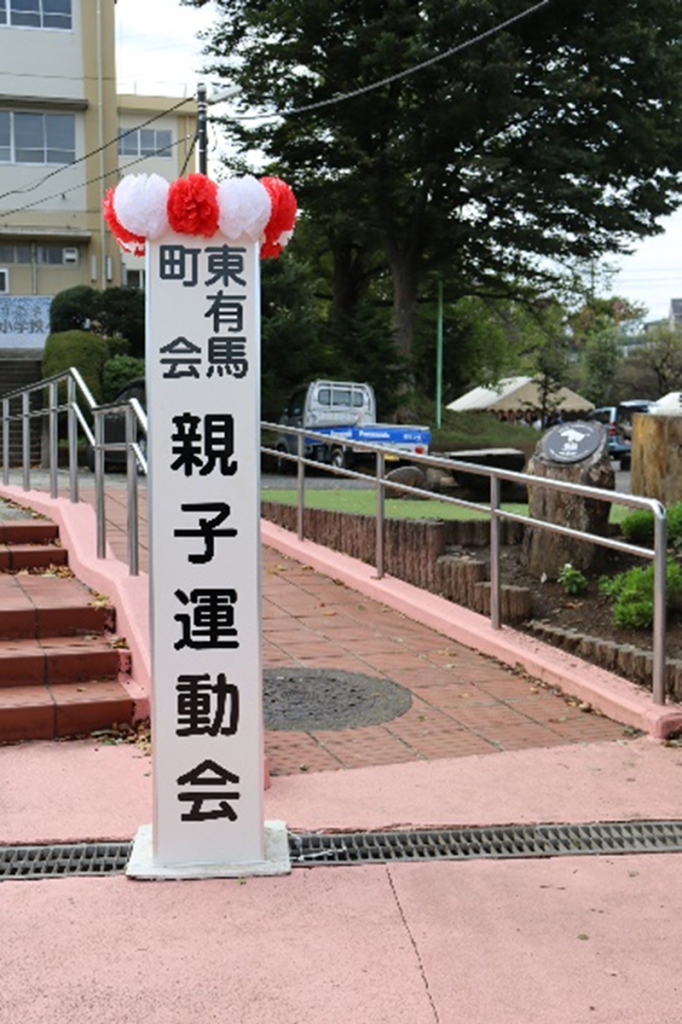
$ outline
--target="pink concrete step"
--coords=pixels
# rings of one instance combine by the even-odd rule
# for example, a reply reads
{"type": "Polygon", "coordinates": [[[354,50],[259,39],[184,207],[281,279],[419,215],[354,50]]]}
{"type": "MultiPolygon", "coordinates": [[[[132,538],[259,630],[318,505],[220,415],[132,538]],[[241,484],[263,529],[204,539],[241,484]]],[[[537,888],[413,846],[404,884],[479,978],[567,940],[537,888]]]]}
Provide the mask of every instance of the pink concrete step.
{"type": "Polygon", "coordinates": [[[84,634],[101,633],[114,630],[114,611],[105,599],[101,599],[76,579],[41,575],[6,575],[0,575],[0,640],[28,637],[70,636],[84,634]]]}
{"type": "Polygon", "coordinates": [[[70,736],[85,735],[97,729],[108,728],[115,724],[131,723],[133,714],[133,702],[122,684],[116,681],[92,681],[88,682],[42,685],[20,685],[4,687],[0,690],[0,743],[39,739],[51,739],[70,736]]]}
{"type": "Polygon", "coordinates": [[[106,597],[97,594],[73,577],[57,571],[68,564],[68,552],[59,546],[57,525],[43,519],[0,522],[0,743],[85,735],[95,730],[132,722],[134,705],[119,677],[129,671],[129,654],[114,637],[115,612],[106,597]]]}
{"type": "Polygon", "coordinates": [[[40,544],[45,545],[57,542],[59,535],[58,526],[49,520],[40,518],[33,519],[23,519],[0,522],[0,544],[40,544]]]}
{"type": "Polygon", "coordinates": [[[0,694],[3,688],[18,685],[25,686],[69,682],[78,682],[90,679],[115,679],[130,668],[128,651],[116,648],[108,638],[97,635],[78,637],[59,637],[7,639],[0,643],[0,694]]]}
{"type": "Polygon", "coordinates": [[[55,545],[29,544],[13,544],[0,545],[0,571],[7,572],[13,572],[25,569],[47,569],[52,566],[63,567],[68,565],[68,550],[55,545]]]}

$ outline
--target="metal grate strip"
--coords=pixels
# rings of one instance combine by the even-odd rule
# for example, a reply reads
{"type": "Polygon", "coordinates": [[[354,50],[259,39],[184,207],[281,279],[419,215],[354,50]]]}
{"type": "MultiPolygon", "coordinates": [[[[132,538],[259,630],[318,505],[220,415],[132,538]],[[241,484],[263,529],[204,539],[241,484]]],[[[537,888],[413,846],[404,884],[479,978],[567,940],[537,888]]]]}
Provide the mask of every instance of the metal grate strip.
{"type": "Polygon", "coordinates": [[[464,860],[482,858],[530,858],[558,856],[682,851],[682,821],[638,821],[568,825],[506,826],[361,833],[299,833],[290,835],[291,862],[296,866],[328,865],[417,860],[464,860]]]}
{"type": "MultiPolygon", "coordinates": [[[[682,820],[593,823],[496,826],[374,832],[316,833],[289,833],[289,843],[292,866],[345,865],[404,861],[536,858],[561,856],[682,852],[682,820]]],[[[110,875],[124,872],[132,849],[132,842],[0,846],[0,880],[32,879],[73,875],[110,875]]]]}
{"type": "Polygon", "coordinates": [[[108,843],[63,844],[43,846],[33,845],[0,847],[0,879],[31,879],[72,875],[107,875],[124,872],[132,846],[131,842],[108,843]]]}

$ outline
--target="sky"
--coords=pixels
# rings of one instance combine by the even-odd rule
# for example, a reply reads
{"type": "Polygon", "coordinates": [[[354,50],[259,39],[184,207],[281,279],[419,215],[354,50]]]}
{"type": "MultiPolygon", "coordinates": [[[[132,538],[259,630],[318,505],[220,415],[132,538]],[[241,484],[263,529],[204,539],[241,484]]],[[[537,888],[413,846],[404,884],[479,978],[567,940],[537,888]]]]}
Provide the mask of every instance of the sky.
{"type": "MultiPolygon", "coordinates": [[[[201,65],[201,45],[195,34],[213,22],[212,4],[200,9],[180,7],[178,0],[117,0],[116,12],[117,74],[119,91],[157,94],[178,97],[195,94],[197,84],[207,79],[198,72],[201,65]]],[[[660,220],[665,232],[638,244],[633,255],[609,259],[607,263],[620,269],[612,279],[610,293],[645,306],[648,310],[647,320],[667,319],[671,298],[682,298],[682,209],[671,217],[660,220]]]]}

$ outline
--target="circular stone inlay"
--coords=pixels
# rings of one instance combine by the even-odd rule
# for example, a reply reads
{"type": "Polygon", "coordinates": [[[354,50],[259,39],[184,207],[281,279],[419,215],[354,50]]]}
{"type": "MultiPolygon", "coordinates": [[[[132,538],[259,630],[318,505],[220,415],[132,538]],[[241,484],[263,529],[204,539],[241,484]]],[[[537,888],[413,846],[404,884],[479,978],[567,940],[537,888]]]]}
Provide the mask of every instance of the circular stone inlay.
{"type": "Polygon", "coordinates": [[[386,679],[327,669],[285,668],[264,669],[264,716],[266,729],[295,731],[332,730],[380,724],[397,718],[411,708],[412,693],[398,684],[386,679]]]}

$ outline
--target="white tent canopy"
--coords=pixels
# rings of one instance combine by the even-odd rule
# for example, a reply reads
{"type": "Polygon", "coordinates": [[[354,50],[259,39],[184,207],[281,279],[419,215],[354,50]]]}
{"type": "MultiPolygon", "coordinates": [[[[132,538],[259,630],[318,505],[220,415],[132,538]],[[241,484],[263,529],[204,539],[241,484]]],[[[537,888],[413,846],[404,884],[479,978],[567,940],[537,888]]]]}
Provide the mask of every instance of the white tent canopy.
{"type": "MultiPolygon", "coordinates": [[[[541,407],[542,399],[540,386],[530,377],[519,376],[500,380],[495,387],[477,387],[449,404],[446,409],[457,412],[474,411],[515,411],[541,407]]],[[[551,394],[551,406],[566,413],[585,412],[594,409],[594,405],[569,388],[563,387],[551,394]]]]}

